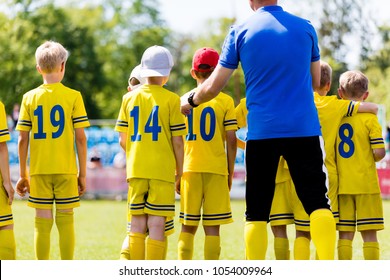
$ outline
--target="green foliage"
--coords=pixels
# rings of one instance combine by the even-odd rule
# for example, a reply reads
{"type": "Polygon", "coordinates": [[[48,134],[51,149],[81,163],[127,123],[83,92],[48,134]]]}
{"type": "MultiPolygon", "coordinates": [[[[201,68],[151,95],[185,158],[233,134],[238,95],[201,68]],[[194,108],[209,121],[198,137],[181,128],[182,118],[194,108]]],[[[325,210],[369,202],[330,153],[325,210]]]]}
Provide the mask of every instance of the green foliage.
{"type": "Polygon", "coordinates": [[[117,1],[109,1],[102,4],[79,6],[81,5],[57,7],[52,1],[16,1],[9,1],[14,4],[13,9],[6,14],[0,14],[0,63],[2,67],[0,71],[0,98],[5,104],[9,113],[14,103],[20,103],[24,93],[42,84],[42,79],[35,69],[35,63],[34,54],[37,47],[46,40],[54,40],[60,42],[71,53],[66,66],[66,72],[63,84],[82,92],[88,115],[90,119],[103,118],[117,118],[122,96],[126,91],[128,77],[133,67],[140,63],[141,55],[146,48],[153,44],[166,45],[170,42],[169,36],[170,32],[163,27],[164,23],[159,17],[159,13],[156,8],[156,0],[141,1],[137,0],[131,1],[126,6],[117,1]]]}

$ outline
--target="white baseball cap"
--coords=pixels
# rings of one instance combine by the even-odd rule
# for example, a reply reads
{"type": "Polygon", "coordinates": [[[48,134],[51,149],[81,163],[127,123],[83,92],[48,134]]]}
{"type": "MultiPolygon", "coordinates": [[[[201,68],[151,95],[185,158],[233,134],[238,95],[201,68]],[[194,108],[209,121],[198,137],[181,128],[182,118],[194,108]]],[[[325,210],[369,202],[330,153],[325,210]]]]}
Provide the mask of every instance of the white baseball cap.
{"type": "Polygon", "coordinates": [[[140,76],[145,78],[148,77],[154,77],[169,76],[171,70],[174,64],[172,56],[168,49],[164,47],[155,45],[151,47],[147,48],[143,54],[141,61],[141,69],[140,76]]]}
{"type": "Polygon", "coordinates": [[[133,90],[142,85],[146,83],[146,79],[140,76],[141,69],[141,65],[139,64],[132,70],[128,80],[129,85],[131,88],[133,90]],[[131,85],[131,83],[130,82],[133,77],[139,81],[139,84],[135,85],[131,85]]]}

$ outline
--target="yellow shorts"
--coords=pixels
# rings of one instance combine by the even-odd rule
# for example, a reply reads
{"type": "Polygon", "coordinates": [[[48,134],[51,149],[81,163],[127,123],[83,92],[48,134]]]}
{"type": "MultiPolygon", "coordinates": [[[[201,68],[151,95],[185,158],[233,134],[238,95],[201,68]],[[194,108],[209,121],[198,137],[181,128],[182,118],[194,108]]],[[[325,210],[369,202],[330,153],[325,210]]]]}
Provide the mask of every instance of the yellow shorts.
{"type": "Polygon", "coordinates": [[[226,175],[222,175],[209,173],[185,172],[182,177],[180,194],[181,192],[180,205],[181,203],[180,218],[180,223],[191,226],[198,226],[201,219],[204,226],[212,226],[233,223],[230,201],[230,194],[228,186],[228,179],[226,175]]]}
{"type": "Polygon", "coordinates": [[[340,222],[339,221],[338,201],[338,175],[336,174],[330,173],[328,174],[329,182],[329,187],[328,196],[331,202],[331,209],[335,219],[336,223],[340,222]]]}
{"type": "Polygon", "coordinates": [[[78,190],[77,175],[61,174],[53,174],[51,175],[32,175],[30,181],[30,194],[27,205],[34,208],[41,209],[52,209],[55,201],[56,209],[69,209],[81,206],[80,205],[80,200],[78,190]]]}
{"type": "Polygon", "coordinates": [[[272,226],[285,225],[294,224],[294,217],[290,202],[290,193],[291,179],[280,183],[276,183],[274,196],[271,208],[270,217],[270,225],[272,226]]]}
{"type": "Polygon", "coordinates": [[[3,186],[1,178],[0,179],[0,227],[13,224],[13,218],[11,205],[8,204],[8,198],[7,193],[3,186]]]}
{"type": "Polygon", "coordinates": [[[339,205],[340,219],[337,225],[337,229],[340,231],[345,231],[354,232],[357,227],[357,231],[372,230],[380,230],[384,229],[383,207],[382,202],[381,194],[371,194],[349,195],[339,195],[339,205]]]}
{"type": "Polygon", "coordinates": [[[175,188],[174,183],[160,180],[148,179],[133,178],[128,180],[129,184],[128,195],[128,209],[129,215],[137,215],[148,214],[158,216],[173,217],[175,214],[175,188]]]}

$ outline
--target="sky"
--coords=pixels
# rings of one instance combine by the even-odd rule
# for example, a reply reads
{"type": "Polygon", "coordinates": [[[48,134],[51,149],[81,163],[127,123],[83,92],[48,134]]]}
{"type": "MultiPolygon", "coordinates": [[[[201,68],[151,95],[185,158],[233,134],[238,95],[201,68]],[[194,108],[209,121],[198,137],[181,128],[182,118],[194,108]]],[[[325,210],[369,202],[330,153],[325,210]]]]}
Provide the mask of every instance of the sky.
{"type": "MultiPolygon", "coordinates": [[[[162,16],[173,30],[185,33],[198,33],[197,30],[200,30],[200,27],[204,27],[208,19],[226,17],[236,17],[238,23],[254,13],[250,8],[248,0],[160,0],[160,9],[162,16]]],[[[314,22],[317,19],[309,17],[314,17],[314,13],[311,13],[310,9],[312,6],[306,4],[308,1],[294,0],[279,0],[279,4],[287,11],[294,13],[299,13],[304,17],[314,22]]],[[[390,0],[369,0],[370,7],[375,17],[379,18],[381,22],[386,22],[390,25],[390,0]]]]}
{"type": "MultiPolygon", "coordinates": [[[[216,19],[224,17],[235,17],[237,24],[253,14],[248,0],[160,0],[161,5],[159,8],[162,17],[167,23],[172,30],[182,33],[201,34],[207,25],[207,21],[211,19],[216,19]]],[[[315,27],[318,22],[318,15],[312,11],[315,7],[316,0],[312,0],[311,6],[308,1],[298,0],[279,0],[279,4],[287,11],[305,18],[311,21],[315,27]]],[[[376,19],[379,24],[385,24],[390,25],[390,0],[370,0],[366,10],[376,19]]],[[[347,62],[354,68],[358,53],[352,51],[347,58],[347,62]]],[[[352,46],[357,44],[351,41],[352,46]]]]}

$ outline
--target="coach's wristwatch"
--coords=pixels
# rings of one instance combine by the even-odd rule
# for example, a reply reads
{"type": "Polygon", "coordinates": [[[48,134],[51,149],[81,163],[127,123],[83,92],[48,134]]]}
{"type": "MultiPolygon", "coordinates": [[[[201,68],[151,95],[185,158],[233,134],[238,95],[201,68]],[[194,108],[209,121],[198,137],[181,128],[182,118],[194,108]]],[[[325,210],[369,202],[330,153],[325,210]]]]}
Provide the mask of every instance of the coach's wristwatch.
{"type": "Polygon", "coordinates": [[[196,105],[193,101],[193,98],[195,94],[195,91],[193,91],[189,94],[188,99],[188,103],[194,108],[198,107],[200,105],[196,105]]]}

